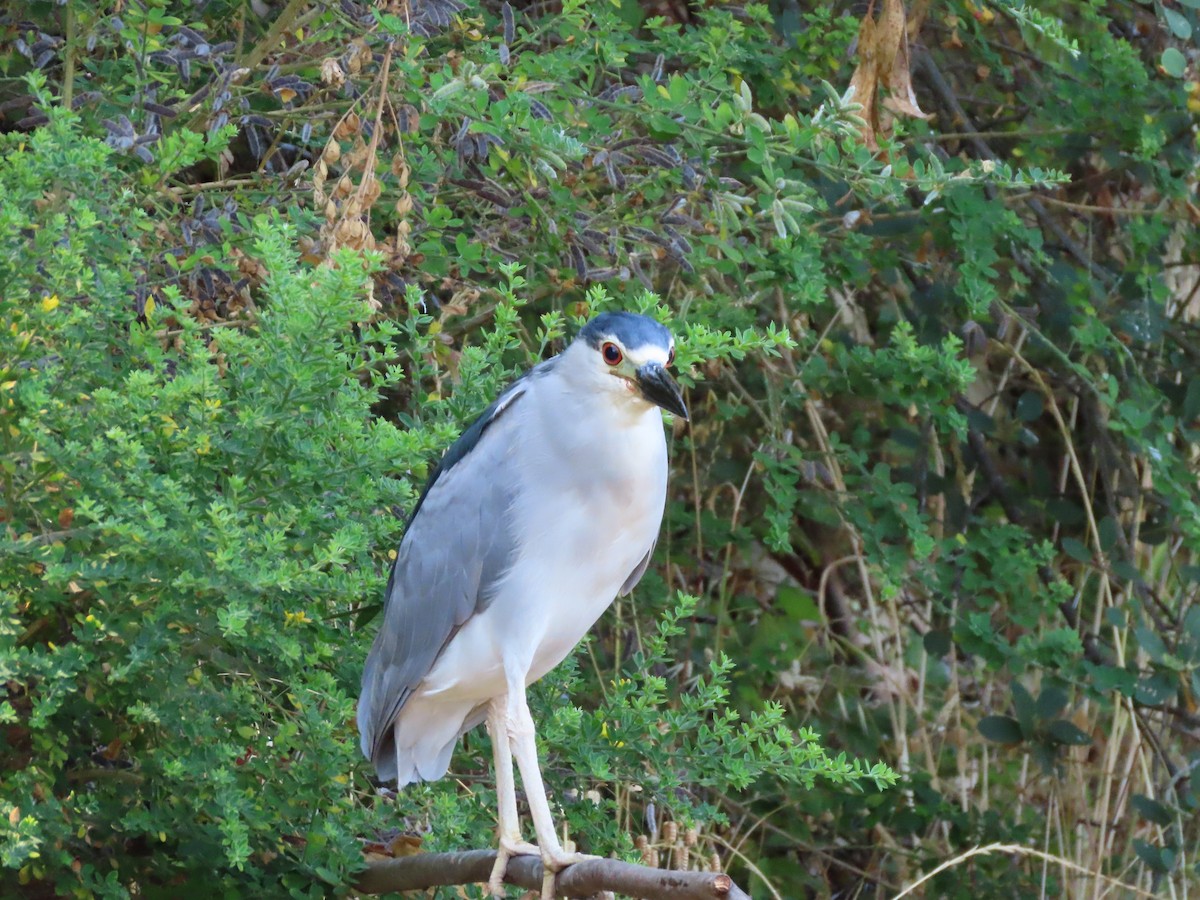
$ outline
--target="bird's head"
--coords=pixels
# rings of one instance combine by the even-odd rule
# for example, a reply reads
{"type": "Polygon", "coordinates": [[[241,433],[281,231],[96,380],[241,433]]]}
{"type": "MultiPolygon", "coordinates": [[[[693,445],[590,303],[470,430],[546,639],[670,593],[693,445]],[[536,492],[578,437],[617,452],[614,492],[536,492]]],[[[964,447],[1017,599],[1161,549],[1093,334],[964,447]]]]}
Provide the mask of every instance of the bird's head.
{"type": "Polygon", "coordinates": [[[646,316],[625,312],[607,312],[594,317],[583,327],[572,347],[573,364],[583,367],[589,381],[602,390],[612,392],[614,396],[638,405],[653,404],[688,420],[688,413],[678,386],[667,370],[674,362],[674,340],[667,328],[646,316]]]}

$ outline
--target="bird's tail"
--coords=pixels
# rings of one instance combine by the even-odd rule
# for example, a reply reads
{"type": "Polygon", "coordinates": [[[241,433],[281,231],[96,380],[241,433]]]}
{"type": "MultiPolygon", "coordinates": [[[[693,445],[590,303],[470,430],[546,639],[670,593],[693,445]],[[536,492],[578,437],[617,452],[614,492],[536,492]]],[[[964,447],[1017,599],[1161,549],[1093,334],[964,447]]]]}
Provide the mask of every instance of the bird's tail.
{"type": "Polygon", "coordinates": [[[454,749],[460,736],[483,721],[486,715],[486,705],[474,706],[468,703],[436,700],[417,696],[409,699],[386,734],[375,740],[373,748],[368,746],[367,735],[363,736],[364,754],[371,758],[379,778],[384,781],[397,780],[397,790],[416,781],[440,780],[448,770],[454,749]]]}

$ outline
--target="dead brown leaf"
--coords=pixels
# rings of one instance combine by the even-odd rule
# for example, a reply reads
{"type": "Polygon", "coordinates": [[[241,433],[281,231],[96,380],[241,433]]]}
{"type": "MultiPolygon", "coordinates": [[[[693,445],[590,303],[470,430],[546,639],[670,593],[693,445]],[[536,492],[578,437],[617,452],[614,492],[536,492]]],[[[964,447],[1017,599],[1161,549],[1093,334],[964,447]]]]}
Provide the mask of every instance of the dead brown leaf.
{"type": "Polygon", "coordinates": [[[912,23],[907,20],[903,0],[881,0],[881,11],[876,19],[874,2],[861,22],[858,40],[859,62],[851,79],[854,101],[863,105],[863,117],[867,124],[863,130],[863,140],[871,149],[878,149],[877,135],[890,132],[891,120],[883,116],[881,107],[896,115],[925,119],[930,117],[920,109],[912,83],[910,65],[909,36],[919,30],[927,5],[917,0],[912,23]],[[877,103],[881,88],[887,92],[887,96],[877,103]]]}

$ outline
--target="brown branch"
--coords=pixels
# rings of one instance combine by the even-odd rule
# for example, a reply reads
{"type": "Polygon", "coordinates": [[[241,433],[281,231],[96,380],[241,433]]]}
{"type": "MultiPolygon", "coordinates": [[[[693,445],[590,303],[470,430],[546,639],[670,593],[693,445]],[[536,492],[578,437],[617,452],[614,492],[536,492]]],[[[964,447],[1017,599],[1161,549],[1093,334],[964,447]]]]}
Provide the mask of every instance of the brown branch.
{"type": "MultiPolygon", "coordinates": [[[[607,859],[595,859],[573,864],[558,874],[555,887],[558,897],[590,897],[606,891],[647,900],[749,900],[748,896],[724,873],[664,870],[607,859]]],[[[489,877],[497,854],[492,849],[441,853],[424,853],[400,858],[369,861],[367,869],[359,877],[354,889],[366,894],[421,890],[436,886],[484,883],[489,877]]],[[[532,890],[541,889],[543,874],[542,861],[535,856],[518,856],[510,860],[505,878],[507,883],[532,890]]]]}

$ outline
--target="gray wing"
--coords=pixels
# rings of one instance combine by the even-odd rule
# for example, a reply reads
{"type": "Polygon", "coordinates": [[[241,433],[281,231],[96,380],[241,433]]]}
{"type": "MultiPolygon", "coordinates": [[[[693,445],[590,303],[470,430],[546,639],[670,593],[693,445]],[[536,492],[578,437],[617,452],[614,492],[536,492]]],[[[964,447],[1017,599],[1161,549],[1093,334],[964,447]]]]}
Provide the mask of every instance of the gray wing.
{"type": "Polygon", "coordinates": [[[410,695],[430,670],[454,634],[488,599],[488,590],[508,567],[514,547],[504,520],[511,506],[512,479],[507,473],[516,417],[506,414],[525,392],[519,381],[501,396],[447,452],[420,500],[399,549],[386,594],[383,620],[365,665],[357,713],[362,750],[382,774],[394,766],[393,723],[410,695]]]}
{"type": "Polygon", "coordinates": [[[657,541],[656,538],[651,544],[647,552],[624,582],[619,591],[619,596],[623,597],[629,594],[636,586],[640,581],[646,571],[653,556],[657,541]]]}

